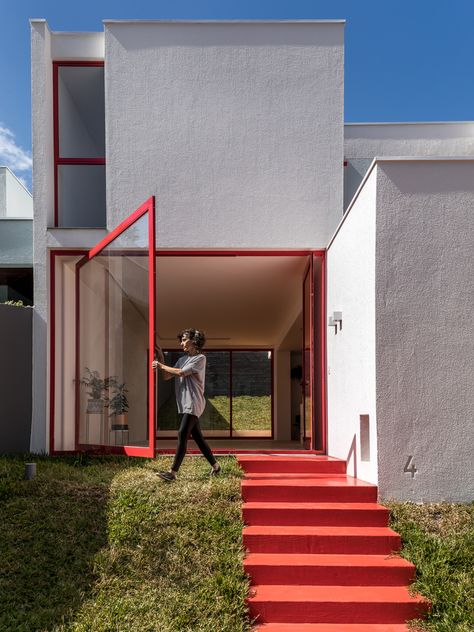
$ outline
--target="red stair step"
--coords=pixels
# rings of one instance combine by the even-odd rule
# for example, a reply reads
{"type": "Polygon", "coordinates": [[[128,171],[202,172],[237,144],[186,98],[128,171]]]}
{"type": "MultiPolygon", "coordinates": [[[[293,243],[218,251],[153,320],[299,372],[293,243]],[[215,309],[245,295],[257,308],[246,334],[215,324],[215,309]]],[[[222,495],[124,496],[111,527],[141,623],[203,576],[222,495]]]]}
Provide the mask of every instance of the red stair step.
{"type": "MultiPolygon", "coordinates": [[[[254,473],[249,473],[245,475],[245,480],[286,480],[290,481],[295,479],[299,480],[308,479],[327,479],[329,474],[310,472],[256,472],[254,473]]],[[[331,473],[330,477],[335,479],[346,480],[347,476],[346,474],[338,473],[331,473]]]]}
{"type": "Polygon", "coordinates": [[[376,503],[319,503],[249,502],[243,504],[242,509],[243,521],[249,525],[276,525],[321,526],[325,525],[342,526],[387,526],[389,513],[388,509],[376,503]]]}
{"type": "Polygon", "coordinates": [[[301,623],[297,624],[293,623],[265,623],[256,627],[254,632],[409,632],[409,627],[405,624],[368,624],[312,623],[301,623]]]}
{"type": "Polygon", "coordinates": [[[276,479],[254,480],[244,479],[241,484],[242,495],[244,502],[377,502],[377,487],[369,483],[350,477],[327,476],[322,478],[296,479],[276,479]]]}
{"type": "Polygon", "coordinates": [[[251,553],[244,560],[244,570],[250,576],[252,584],[301,585],[333,585],[374,586],[407,585],[414,580],[414,566],[409,562],[397,556],[390,557],[373,555],[285,554],[271,554],[251,553]]]}
{"type": "Polygon", "coordinates": [[[372,586],[368,587],[324,586],[292,586],[284,585],[276,586],[260,585],[252,588],[248,600],[250,616],[253,618],[258,616],[257,623],[269,622],[288,623],[362,623],[366,624],[403,623],[410,619],[416,618],[427,610],[427,601],[421,597],[410,595],[406,587],[395,586],[387,587],[372,586]]]}
{"type": "Polygon", "coordinates": [[[400,536],[387,527],[324,527],[307,526],[303,527],[293,526],[261,526],[257,525],[243,528],[243,544],[251,553],[276,553],[343,554],[362,554],[387,555],[400,549],[400,536]]]}
{"type": "Polygon", "coordinates": [[[323,473],[327,474],[332,473],[344,474],[346,471],[346,462],[335,458],[323,456],[304,456],[298,457],[266,455],[239,455],[237,459],[241,467],[246,473],[267,472],[280,472],[323,473]]]}

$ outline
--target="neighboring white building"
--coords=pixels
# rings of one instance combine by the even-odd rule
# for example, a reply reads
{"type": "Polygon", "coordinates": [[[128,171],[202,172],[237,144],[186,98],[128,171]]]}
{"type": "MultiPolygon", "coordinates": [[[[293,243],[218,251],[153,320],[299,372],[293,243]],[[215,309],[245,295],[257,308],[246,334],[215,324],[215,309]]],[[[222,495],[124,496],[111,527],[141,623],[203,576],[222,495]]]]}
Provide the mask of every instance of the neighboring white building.
{"type": "Polygon", "coordinates": [[[156,434],[150,348],[155,291],[157,338],[172,353],[175,332],[194,323],[207,332],[209,407],[204,425],[215,446],[225,449],[307,449],[347,459],[351,473],[379,485],[381,496],[415,500],[472,500],[471,462],[474,399],[470,366],[474,363],[474,335],[467,325],[472,307],[472,208],[474,200],[474,123],[343,125],[344,21],[213,22],[104,21],[104,33],[53,33],[42,19],[32,23],[32,69],[35,305],[34,326],[32,450],[60,453],[79,449],[147,454],[172,445],[173,428],[166,403],[171,395],[161,382],[158,387],[158,430],[156,434]],[[79,383],[87,367],[127,384],[130,408],[126,422],[108,414],[99,397],[93,406],[79,383]],[[262,419],[249,419],[241,406],[245,395],[262,398],[262,419]],[[156,197],[156,244],[147,258],[152,207],[151,195],[156,197]],[[133,223],[124,225],[113,242],[108,236],[148,199],[133,223]]]}
{"type": "Polygon", "coordinates": [[[21,300],[25,304],[32,304],[33,296],[33,238],[32,234],[33,214],[33,200],[31,194],[7,166],[0,166],[0,303],[10,300],[21,300]]]}

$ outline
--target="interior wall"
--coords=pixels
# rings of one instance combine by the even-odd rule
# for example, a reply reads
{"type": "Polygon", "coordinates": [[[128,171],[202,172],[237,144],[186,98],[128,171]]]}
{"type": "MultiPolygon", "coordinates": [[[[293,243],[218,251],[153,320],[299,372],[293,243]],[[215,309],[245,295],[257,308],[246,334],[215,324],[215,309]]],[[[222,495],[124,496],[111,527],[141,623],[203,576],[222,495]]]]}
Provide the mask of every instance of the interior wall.
{"type": "Polygon", "coordinates": [[[347,461],[347,473],[372,483],[377,483],[377,433],[375,369],[375,239],[376,179],[374,171],[368,179],[328,249],[327,256],[327,317],[331,316],[335,311],[342,311],[342,328],[327,327],[327,373],[328,441],[328,454],[347,461]]]}
{"type": "MultiPolygon", "coordinates": [[[[99,373],[101,380],[110,375],[110,369],[108,353],[108,306],[105,299],[108,285],[107,271],[98,259],[91,259],[80,270],[79,300],[79,378],[84,378],[86,368],[99,373]]],[[[79,439],[81,443],[102,445],[103,437],[103,430],[101,423],[107,424],[107,412],[104,410],[102,421],[99,414],[87,414],[89,396],[86,391],[86,387],[81,386],[80,393],[80,422],[79,439]]]]}
{"type": "Polygon", "coordinates": [[[75,308],[76,304],[75,295],[75,262],[79,257],[72,260],[69,256],[66,260],[56,255],[55,263],[55,372],[52,378],[55,382],[54,395],[54,449],[60,451],[75,450],[75,362],[76,352],[75,347],[76,317],[75,308]]]}

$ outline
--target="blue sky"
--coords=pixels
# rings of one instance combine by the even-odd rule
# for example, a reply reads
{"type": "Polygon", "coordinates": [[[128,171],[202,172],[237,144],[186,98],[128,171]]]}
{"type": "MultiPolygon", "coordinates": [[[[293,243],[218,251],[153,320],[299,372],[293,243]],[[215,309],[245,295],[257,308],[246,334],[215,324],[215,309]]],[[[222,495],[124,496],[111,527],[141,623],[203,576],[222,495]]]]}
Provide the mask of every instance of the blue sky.
{"type": "Polygon", "coordinates": [[[31,152],[30,47],[29,18],[46,18],[52,30],[73,31],[101,31],[104,18],[199,19],[343,19],[347,20],[345,38],[345,121],[411,121],[474,120],[474,39],[472,32],[474,21],[474,2],[470,0],[452,0],[448,2],[421,0],[272,0],[234,0],[211,0],[205,1],[177,0],[173,2],[136,0],[132,2],[101,0],[82,0],[78,2],[61,2],[57,0],[0,0],[0,165],[7,164],[29,187],[31,182],[31,152]]]}

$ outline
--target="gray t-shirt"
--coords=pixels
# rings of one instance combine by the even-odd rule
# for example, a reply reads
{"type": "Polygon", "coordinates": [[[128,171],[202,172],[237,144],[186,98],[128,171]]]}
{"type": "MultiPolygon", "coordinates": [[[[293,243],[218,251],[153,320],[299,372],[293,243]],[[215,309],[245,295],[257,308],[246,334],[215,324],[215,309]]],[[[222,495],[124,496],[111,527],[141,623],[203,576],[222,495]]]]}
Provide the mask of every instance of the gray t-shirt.
{"type": "Polygon", "coordinates": [[[175,391],[178,411],[180,414],[187,413],[200,417],[204,411],[205,405],[204,391],[205,381],[206,357],[202,354],[192,356],[184,355],[178,359],[174,367],[182,369],[184,373],[183,376],[175,378],[175,391]]]}

